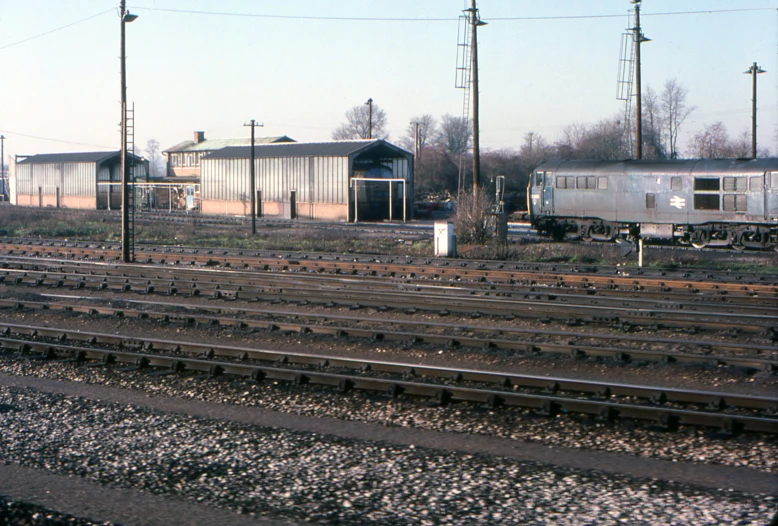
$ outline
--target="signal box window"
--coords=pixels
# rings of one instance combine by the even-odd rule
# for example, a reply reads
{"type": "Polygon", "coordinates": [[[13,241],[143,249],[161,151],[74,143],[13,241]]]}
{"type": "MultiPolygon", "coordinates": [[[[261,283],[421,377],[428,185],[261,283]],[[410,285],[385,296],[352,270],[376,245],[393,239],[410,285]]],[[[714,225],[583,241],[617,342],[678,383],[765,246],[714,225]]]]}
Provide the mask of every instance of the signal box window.
{"type": "Polygon", "coordinates": [[[671,190],[674,191],[682,191],[683,189],[683,178],[679,176],[675,176],[671,177],[671,190]]]}
{"type": "Polygon", "coordinates": [[[694,191],[720,191],[720,178],[694,178],[694,191]]]}
{"type": "Polygon", "coordinates": [[[646,196],[646,209],[655,209],[656,207],[655,198],[655,194],[651,193],[647,193],[646,196]]]}

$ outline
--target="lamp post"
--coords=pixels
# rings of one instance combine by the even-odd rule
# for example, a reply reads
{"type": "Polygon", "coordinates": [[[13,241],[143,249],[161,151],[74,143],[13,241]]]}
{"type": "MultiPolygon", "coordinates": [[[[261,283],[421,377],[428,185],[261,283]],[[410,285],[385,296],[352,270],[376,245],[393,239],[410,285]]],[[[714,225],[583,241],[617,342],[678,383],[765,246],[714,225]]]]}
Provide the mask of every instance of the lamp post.
{"type": "Polygon", "coordinates": [[[368,139],[372,139],[372,107],[373,99],[369,98],[365,104],[368,106],[368,139]]]}
{"type": "Polygon", "coordinates": [[[753,79],[752,84],[752,158],[757,159],[757,140],[756,136],[757,130],[757,75],[763,73],[767,72],[757,65],[755,61],[748,70],[743,73],[747,74],[751,74],[753,79]]]}
{"type": "Polygon", "coordinates": [[[122,261],[129,264],[132,260],[130,249],[129,214],[128,168],[127,157],[127,120],[126,77],[125,34],[125,23],[129,23],[137,19],[137,15],[130,14],[126,9],[125,0],[120,0],[120,63],[121,85],[121,151],[120,155],[121,183],[121,193],[122,199],[121,212],[122,216],[121,229],[122,261]]]}

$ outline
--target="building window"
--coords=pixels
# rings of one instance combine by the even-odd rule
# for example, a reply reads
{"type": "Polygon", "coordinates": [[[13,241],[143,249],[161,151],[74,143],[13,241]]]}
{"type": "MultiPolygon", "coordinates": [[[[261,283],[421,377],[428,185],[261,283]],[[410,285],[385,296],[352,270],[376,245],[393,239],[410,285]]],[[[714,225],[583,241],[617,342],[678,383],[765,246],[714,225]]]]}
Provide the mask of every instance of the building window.
{"type": "Polygon", "coordinates": [[[649,209],[655,209],[656,207],[655,198],[655,194],[653,193],[647,193],[646,196],[646,208],[649,209]]]}
{"type": "Polygon", "coordinates": [[[683,178],[679,176],[675,176],[671,177],[671,190],[674,191],[682,191],[683,189],[683,178]]]}

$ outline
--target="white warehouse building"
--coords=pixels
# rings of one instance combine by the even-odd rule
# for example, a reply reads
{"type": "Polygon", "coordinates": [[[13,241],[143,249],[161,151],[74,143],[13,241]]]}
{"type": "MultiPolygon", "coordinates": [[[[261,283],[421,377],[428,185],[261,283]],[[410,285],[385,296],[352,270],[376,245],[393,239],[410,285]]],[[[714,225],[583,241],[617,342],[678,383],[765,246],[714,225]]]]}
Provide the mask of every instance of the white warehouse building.
{"type": "MultiPolygon", "coordinates": [[[[384,140],[337,141],[314,143],[290,143],[262,144],[254,146],[255,191],[256,215],[261,216],[297,219],[340,221],[375,220],[403,220],[412,218],[414,189],[413,154],[384,140]]],[[[201,158],[201,209],[203,214],[228,215],[251,215],[251,146],[235,146],[215,151],[201,158]]]]}

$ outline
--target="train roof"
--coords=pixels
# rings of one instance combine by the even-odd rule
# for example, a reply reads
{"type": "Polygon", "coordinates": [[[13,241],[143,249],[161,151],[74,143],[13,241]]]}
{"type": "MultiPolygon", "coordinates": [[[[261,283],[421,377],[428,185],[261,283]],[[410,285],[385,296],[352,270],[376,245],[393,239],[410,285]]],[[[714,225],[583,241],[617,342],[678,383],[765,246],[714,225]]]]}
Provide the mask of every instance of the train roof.
{"type": "Polygon", "coordinates": [[[738,175],[761,174],[767,171],[778,171],[778,159],[774,158],[760,159],[670,160],[632,160],[610,161],[588,160],[552,160],[538,166],[534,171],[547,171],[561,175],[653,175],[738,175]]]}

